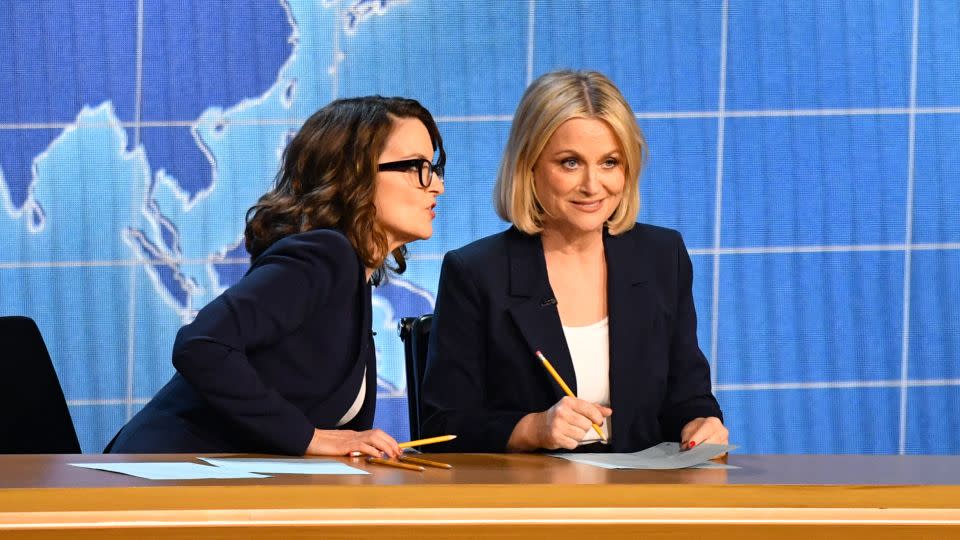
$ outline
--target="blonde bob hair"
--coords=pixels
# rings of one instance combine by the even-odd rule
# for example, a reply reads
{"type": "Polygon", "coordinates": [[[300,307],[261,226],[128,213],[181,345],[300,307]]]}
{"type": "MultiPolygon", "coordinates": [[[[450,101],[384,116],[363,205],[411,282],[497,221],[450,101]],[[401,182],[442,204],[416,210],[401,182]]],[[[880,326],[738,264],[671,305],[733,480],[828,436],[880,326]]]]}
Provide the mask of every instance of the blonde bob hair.
{"type": "Polygon", "coordinates": [[[605,76],[597,72],[562,70],[542,75],[527,88],[515,114],[506,148],[497,177],[494,193],[497,214],[527,234],[537,234],[543,230],[544,210],[537,198],[534,181],[533,168],[548,141],[561,124],[572,118],[595,118],[605,121],[613,131],[624,155],[625,175],[625,186],[622,200],[606,223],[609,233],[615,235],[630,230],[636,221],[639,210],[639,175],[647,153],[647,145],[630,107],[616,86],[605,76]]]}

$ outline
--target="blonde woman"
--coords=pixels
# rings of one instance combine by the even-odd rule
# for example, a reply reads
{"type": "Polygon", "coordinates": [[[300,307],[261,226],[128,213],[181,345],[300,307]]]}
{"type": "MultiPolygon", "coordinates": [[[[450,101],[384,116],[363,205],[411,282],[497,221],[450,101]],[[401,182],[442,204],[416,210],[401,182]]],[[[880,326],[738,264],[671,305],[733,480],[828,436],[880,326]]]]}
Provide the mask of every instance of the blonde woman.
{"type": "Polygon", "coordinates": [[[726,443],[727,433],[718,404],[711,391],[709,366],[697,343],[691,261],[678,232],[635,222],[639,210],[638,177],[647,148],[632,111],[615,85],[600,73],[563,71],[543,75],[527,89],[517,110],[495,188],[496,211],[512,228],[448,253],[443,262],[423,389],[425,434],[456,433],[458,438],[441,449],[449,451],[482,452],[557,450],[630,452],[666,441],[679,441],[686,449],[705,442],[726,443]],[[568,397],[535,356],[540,350],[577,397],[568,397]]]}

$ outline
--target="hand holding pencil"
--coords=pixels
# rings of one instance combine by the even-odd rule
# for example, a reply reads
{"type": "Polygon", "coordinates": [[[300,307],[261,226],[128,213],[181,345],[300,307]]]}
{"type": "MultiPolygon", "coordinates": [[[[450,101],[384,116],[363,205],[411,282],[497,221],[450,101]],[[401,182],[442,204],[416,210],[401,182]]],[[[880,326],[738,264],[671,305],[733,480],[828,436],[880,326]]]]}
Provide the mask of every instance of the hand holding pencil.
{"type": "MultiPolygon", "coordinates": [[[[383,465],[398,468],[422,472],[425,467],[432,467],[451,470],[452,466],[446,463],[423,459],[402,454],[398,456],[398,461],[394,461],[371,456],[366,459],[367,463],[383,465]]],[[[455,439],[457,435],[443,435],[429,438],[404,442],[397,445],[403,449],[449,441],[455,439]]],[[[361,455],[358,453],[350,453],[355,457],[361,455]]]]}
{"type": "Polygon", "coordinates": [[[546,358],[540,351],[536,351],[536,355],[540,360],[545,368],[567,396],[547,411],[545,416],[548,425],[561,424],[554,429],[560,433],[553,433],[550,438],[555,439],[560,442],[559,446],[571,448],[570,442],[565,439],[575,439],[573,447],[580,442],[578,438],[571,437],[569,433],[563,433],[564,428],[563,423],[577,426],[588,420],[594,430],[605,443],[606,438],[600,426],[603,422],[603,417],[609,416],[612,412],[609,408],[579,400],[546,358]]]}
{"type": "Polygon", "coordinates": [[[309,455],[349,455],[353,453],[364,454],[380,457],[384,455],[391,457],[397,457],[404,451],[390,435],[379,429],[360,431],[333,429],[332,430],[314,429],[313,436],[304,454],[309,455]]]}

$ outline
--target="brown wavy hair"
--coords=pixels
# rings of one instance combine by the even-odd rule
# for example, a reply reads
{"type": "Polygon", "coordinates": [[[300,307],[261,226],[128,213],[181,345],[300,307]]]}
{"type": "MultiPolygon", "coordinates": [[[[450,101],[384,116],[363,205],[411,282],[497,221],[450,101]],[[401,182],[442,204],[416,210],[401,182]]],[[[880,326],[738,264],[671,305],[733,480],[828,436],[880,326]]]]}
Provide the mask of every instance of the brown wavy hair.
{"type": "MultiPolygon", "coordinates": [[[[374,283],[379,283],[383,276],[388,250],[387,237],[377,220],[374,202],[378,161],[393,127],[393,118],[417,118],[425,125],[438,156],[438,164],[443,165],[446,158],[441,136],[432,115],[417,100],[395,97],[368,96],[335,100],[312,115],[303,125],[285,149],[274,187],[260,198],[248,211],[246,216],[245,245],[253,260],[276,241],[286,236],[316,228],[334,228],[343,232],[355,249],[366,267],[375,268],[374,283]]],[[[394,271],[401,274],[406,268],[406,247],[402,246],[392,252],[395,263],[394,271]]]]}

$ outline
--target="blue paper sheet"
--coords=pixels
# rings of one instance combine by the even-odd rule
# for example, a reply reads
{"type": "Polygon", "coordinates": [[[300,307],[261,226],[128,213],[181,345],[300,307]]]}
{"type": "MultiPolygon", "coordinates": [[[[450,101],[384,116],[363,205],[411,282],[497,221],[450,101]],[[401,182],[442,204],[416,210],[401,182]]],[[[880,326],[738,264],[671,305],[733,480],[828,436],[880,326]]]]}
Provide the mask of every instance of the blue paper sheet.
{"type": "Polygon", "coordinates": [[[153,480],[183,480],[206,479],[237,479],[266,478],[270,476],[241,470],[222,468],[190,462],[117,462],[115,463],[70,463],[70,465],[83,468],[94,469],[118,473],[153,480]]]}
{"type": "Polygon", "coordinates": [[[219,458],[201,457],[200,459],[212,465],[222,468],[239,471],[274,474],[344,475],[360,474],[364,475],[369,474],[367,471],[353,467],[339,461],[326,459],[298,458],[219,458]]]}
{"type": "MultiPolygon", "coordinates": [[[[570,454],[549,454],[553,456],[571,461],[609,469],[672,469],[687,468],[709,463],[709,460],[732,450],[736,446],[713,444],[703,444],[682,452],[677,442],[665,442],[635,453],[592,453],[570,454]]],[[[703,468],[712,468],[710,465],[703,468]]]]}

